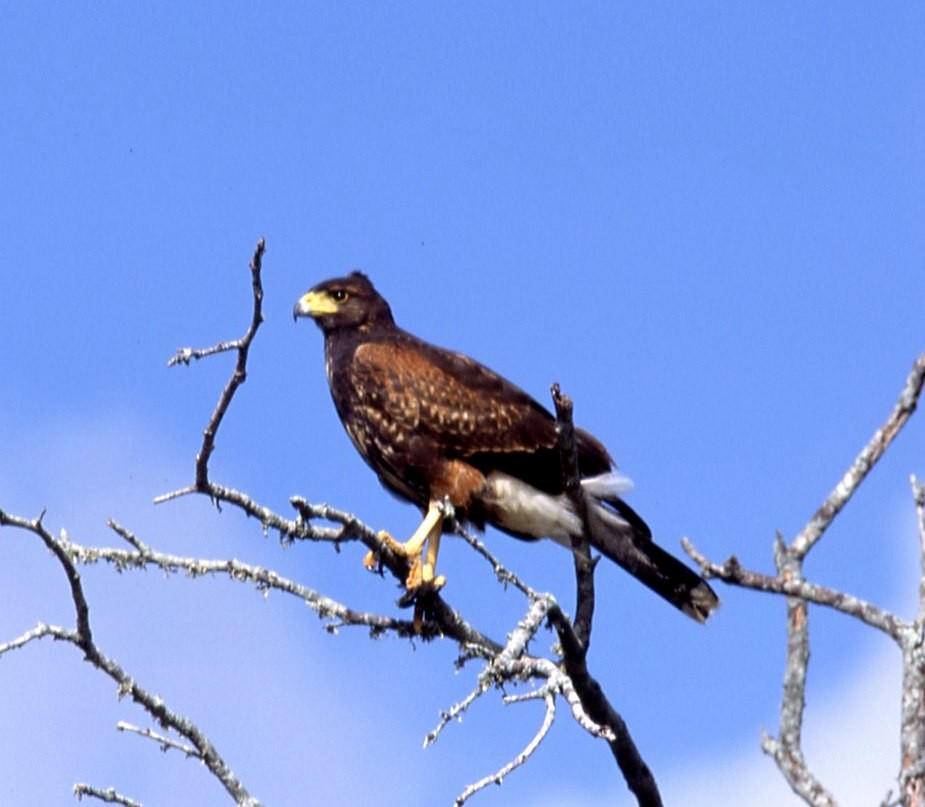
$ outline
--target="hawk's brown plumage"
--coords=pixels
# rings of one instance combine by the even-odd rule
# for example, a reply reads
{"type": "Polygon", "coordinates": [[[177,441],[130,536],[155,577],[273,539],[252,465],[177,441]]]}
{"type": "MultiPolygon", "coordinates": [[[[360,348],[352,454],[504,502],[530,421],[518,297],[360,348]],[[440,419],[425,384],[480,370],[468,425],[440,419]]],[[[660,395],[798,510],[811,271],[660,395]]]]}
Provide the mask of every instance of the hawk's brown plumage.
{"type": "Polygon", "coordinates": [[[482,527],[488,522],[522,539],[550,537],[569,547],[571,536],[587,527],[591,544],[689,615],[702,622],[719,602],[706,581],[653,543],[647,525],[620,497],[628,481],[613,472],[613,462],[602,444],[589,434],[576,429],[579,469],[588,506],[587,525],[583,525],[565,494],[553,415],[525,392],[471,358],[428,344],[396,326],[389,307],[364,274],[356,273],[317,285],[296,303],[295,316],[312,316],[324,333],[326,373],[337,412],[355,446],[386,487],[428,512],[428,519],[410,543],[416,552],[429,537],[434,544],[431,568],[425,568],[424,579],[432,574],[441,522],[434,508],[448,497],[458,517],[482,527]]]}

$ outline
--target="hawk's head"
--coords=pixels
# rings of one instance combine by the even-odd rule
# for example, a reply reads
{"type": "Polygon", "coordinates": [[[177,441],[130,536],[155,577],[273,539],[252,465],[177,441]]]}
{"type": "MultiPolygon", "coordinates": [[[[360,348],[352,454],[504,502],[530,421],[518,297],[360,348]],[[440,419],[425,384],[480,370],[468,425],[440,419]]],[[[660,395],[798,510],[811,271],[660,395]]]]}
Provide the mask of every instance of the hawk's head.
{"type": "Polygon", "coordinates": [[[305,316],[312,317],[325,334],[345,329],[367,330],[374,325],[393,324],[392,314],[388,304],[378,293],[368,278],[360,272],[356,271],[345,277],[332,279],[318,284],[299,299],[294,308],[294,318],[305,316]]]}

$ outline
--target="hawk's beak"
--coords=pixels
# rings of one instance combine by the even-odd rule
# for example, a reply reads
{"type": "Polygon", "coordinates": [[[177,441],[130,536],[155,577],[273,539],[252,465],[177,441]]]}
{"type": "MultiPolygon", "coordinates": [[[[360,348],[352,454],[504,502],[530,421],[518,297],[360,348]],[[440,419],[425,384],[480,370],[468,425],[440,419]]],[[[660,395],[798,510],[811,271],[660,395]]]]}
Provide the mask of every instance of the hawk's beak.
{"type": "Polygon", "coordinates": [[[294,320],[296,320],[300,317],[317,317],[322,315],[335,313],[337,309],[333,300],[327,295],[313,291],[309,291],[296,302],[293,312],[294,320]]]}

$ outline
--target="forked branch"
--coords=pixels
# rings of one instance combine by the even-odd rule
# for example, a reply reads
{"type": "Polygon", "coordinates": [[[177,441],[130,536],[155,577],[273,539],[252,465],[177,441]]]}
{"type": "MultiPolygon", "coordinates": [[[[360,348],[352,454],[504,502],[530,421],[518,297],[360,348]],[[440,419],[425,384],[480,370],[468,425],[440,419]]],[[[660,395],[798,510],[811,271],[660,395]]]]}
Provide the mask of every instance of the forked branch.
{"type": "MultiPolygon", "coordinates": [[[[81,649],[86,660],[117,683],[120,696],[129,695],[137,703],[162,727],[175,731],[191,743],[197,757],[208,769],[240,807],[257,807],[260,803],[248,791],[226,764],[204,732],[190,719],[171,710],[160,697],[144,688],[113,659],[107,656],[95,642],[90,627],[89,607],[75,562],[73,548],[65,534],[57,539],[44,527],[41,516],[30,521],[0,510],[0,525],[20,529],[36,535],[52,553],[63,570],[68,581],[75,612],[76,627],[72,629],[40,625],[34,630],[0,647],[0,653],[22,647],[29,642],[48,636],[71,643],[81,649]]],[[[100,798],[100,793],[109,793],[80,784],[78,794],[100,798]]]]}
{"type": "Polygon", "coordinates": [[[778,738],[764,736],[761,747],[772,756],[793,791],[814,807],[835,805],[834,797],[811,772],[802,752],[802,732],[809,657],[809,603],[825,606],[849,615],[886,634],[898,645],[903,655],[901,760],[899,778],[903,806],[925,804],[925,660],[921,640],[925,614],[925,528],[920,506],[921,488],[913,480],[913,492],[919,517],[922,564],[920,576],[920,600],[916,622],[906,621],[884,609],[851,594],[806,581],[803,572],[803,562],[916,410],[925,382],[925,352],[916,359],[896,403],[883,425],[878,428],[819,508],[789,545],[778,535],[773,548],[777,574],[772,576],[744,569],[734,556],[720,565],[709,560],[685,538],[682,544],[705,574],[744,588],[783,595],[787,598],[787,648],[778,738]]]}

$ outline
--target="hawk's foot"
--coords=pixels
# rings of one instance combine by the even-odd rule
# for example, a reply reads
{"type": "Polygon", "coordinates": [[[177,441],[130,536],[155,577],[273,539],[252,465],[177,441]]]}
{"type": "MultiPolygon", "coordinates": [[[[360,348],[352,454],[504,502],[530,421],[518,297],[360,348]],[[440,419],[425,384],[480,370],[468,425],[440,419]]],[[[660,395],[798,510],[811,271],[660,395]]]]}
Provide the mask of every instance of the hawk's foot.
{"type": "MultiPolygon", "coordinates": [[[[400,557],[408,559],[408,554],[405,549],[404,545],[395,540],[386,530],[380,530],[377,535],[382,545],[387,548],[393,553],[400,557]]],[[[363,564],[366,569],[370,571],[379,571],[381,566],[380,551],[374,551],[370,550],[363,558],[363,564]]]]}

